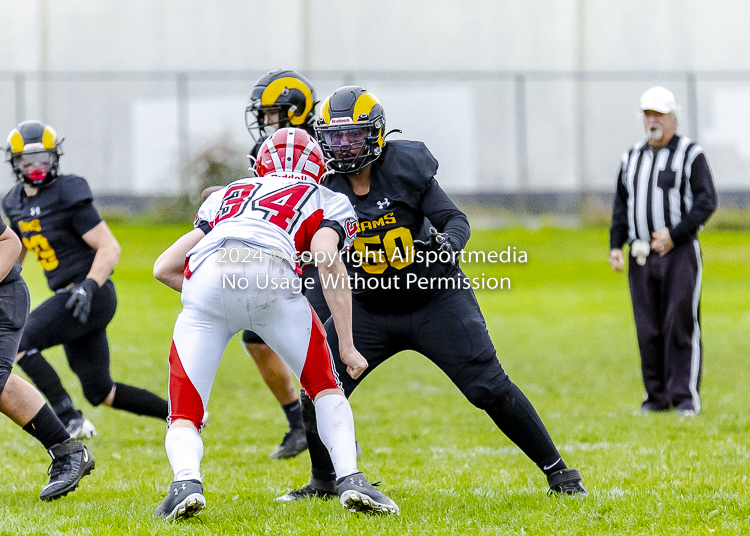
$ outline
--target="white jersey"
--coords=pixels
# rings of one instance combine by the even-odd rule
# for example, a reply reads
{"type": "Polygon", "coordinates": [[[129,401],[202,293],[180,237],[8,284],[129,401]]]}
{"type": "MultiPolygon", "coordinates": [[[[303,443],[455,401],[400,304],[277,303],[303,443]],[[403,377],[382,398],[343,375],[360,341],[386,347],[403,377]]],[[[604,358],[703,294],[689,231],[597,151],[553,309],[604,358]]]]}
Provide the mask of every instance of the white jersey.
{"type": "Polygon", "coordinates": [[[312,181],[271,175],[260,178],[247,178],[238,180],[211,194],[201,206],[195,220],[195,227],[210,230],[200,242],[188,252],[187,273],[192,273],[208,257],[219,249],[227,240],[236,239],[251,247],[287,259],[294,269],[298,269],[299,255],[310,250],[310,243],[313,236],[324,221],[337,223],[345,233],[341,250],[349,249],[356,235],[357,227],[357,216],[347,197],[312,181]]]}

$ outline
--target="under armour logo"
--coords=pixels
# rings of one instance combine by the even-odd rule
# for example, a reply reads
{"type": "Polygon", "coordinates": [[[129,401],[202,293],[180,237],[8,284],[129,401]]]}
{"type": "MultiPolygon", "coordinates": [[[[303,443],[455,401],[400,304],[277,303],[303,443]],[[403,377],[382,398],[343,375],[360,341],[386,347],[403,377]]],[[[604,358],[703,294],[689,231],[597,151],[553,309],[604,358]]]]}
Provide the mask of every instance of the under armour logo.
{"type": "Polygon", "coordinates": [[[377,201],[377,204],[379,209],[383,209],[389,206],[390,204],[390,202],[387,197],[381,201],[377,201]]]}
{"type": "Polygon", "coordinates": [[[33,216],[38,216],[40,215],[41,211],[40,207],[36,206],[30,208],[30,215],[33,216]]]}
{"type": "Polygon", "coordinates": [[[364,482],[361,478],[357,478],[351,477],[349,479],[350,484],[355,485],[362,487],[364,486],[364,482]]]}

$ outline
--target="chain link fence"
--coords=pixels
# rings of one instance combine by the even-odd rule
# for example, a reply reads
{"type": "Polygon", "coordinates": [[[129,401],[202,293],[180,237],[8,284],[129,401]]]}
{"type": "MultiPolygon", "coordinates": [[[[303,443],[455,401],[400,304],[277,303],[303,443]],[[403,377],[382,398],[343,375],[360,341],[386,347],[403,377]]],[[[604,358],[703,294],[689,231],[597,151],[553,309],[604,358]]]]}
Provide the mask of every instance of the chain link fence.
{"type": "MultiPolygon", "coordinates": [[[[709,72],[441,71],[409,72],[381,71],[306,71],[321,101],[338,86],[358,83],[377,95],[386,109],[387,129],[402,129],[391,137],[423,140],[440,162],[438,180],[450,194],[478,203],[536,210],[565,210],[591,198],[610,199],[622,153],[643,136],[638,104],[641,93],[650,86],[663,85],[672,90],[681,106],[678,131],[697,140],[706,151],[724,206],[748,206],[750,198],[750,72],[724,71],[709,72]]],[[[238,157],[232,164],[242,173],[243,156],[254,143],[244,126],[244,110],[250,90],[262,71],[115,71],[109,72],[0,72],[0,123],[8,131],[21,120],[36,118],[52,125],[65,140],[61,169],[87,177],[97,197],[135,200],[168,197],[194,192],[200,186],[201,160],[213,147],[238,157]]],[[[0,185],[7,190],[14,180],[8,167],[0,176],[0,185]]]]}

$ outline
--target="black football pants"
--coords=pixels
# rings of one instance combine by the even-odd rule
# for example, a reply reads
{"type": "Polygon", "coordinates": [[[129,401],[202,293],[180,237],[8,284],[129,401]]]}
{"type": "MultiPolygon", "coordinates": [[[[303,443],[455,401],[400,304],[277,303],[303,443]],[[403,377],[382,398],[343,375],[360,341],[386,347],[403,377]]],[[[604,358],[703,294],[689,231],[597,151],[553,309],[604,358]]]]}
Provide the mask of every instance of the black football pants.
{"type": "Polygon", "coordinates": [[[641,360],[642,373],[647,396],[644,406],[653,409],[668,409],[672,407],[700,411],[701,403],[699,392],[702,372],[702,347],[700,323],[700,301],[702,270],[702,260],[698,240],[694,239],[685,244],[678,246],[662,257],[655,253],[648,255],[645,266],[640,266],[631,258],[629,262],[629,283],[641,360]]]}
{"type": "Polygon", "coordinates": [[[94,295],[89,317],[85,325],[73,317],[72,310],[64,308],[71,295],[70,292],[58,292],[41,304],[30,313],[20,344],[19,351],[42,350],[62,344],[70,367],[80,380],[84,395],[91,404],[96,406],[102,403],[110,393],[114,384],[110,374],[110,353],[106,332],[106,328],[116,312],[117,300],[114,284],[109,280],[94,295]]]}
{"type": "Polygon", "coordinates": [[[12,369],[19,346],[23,329],[29,310],[29,293],[23,278],[15,281],[0,284],[0,394],[4,388],[12,369]]]}
{"type": "MultiPolygon", "coordinates": [[[[508,377],[499,362],[478,304],[472,290],[441,291],[428,303],[416,311],[380,313],[369,311],[353,299],[353,336],[355,346],[368,361],[369,367],[356,381],[350,377],[339,355],[338,338],[332,318],[324,324],[338,376],[347,397],[379,365],[400,351],[413,350],[423,354],[443,371],[473,405],[487,412],[500,429],[538,465],[554,463],[560,456],[544,426],[530,402],[508,377]]],[[[334,474],[330,458],[318,435],[313,405],[308,397],[303,396],[303,414],[312,464],[312,474],[316,479],[331,480],[334,474]]]]}

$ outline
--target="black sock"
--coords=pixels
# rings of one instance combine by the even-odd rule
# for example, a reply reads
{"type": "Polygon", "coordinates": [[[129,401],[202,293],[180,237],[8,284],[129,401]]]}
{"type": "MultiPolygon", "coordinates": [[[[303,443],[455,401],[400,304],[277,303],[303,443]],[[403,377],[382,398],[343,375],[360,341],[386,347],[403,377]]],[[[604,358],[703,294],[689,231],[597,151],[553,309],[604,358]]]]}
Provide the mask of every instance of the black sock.
{"type": "Polygon", "coordinates": [[[63,425],[49,406],[46,403],[39,411],[22,429],[41,442],[45,449],[49,450],[53,446],[63,442],[70,438],[70,436],[63,425]]]}
{"type": "Polygon", "coordinates": [[[298,430],[303,428],[302,410],[300,401],[296,399],[293,403],[281,406],[288,421],[290,430],[298,430]]]}
{"type": "Polygon", "coordinates": [[[316,416],[313,401],[302,391],[301,400],[303,419],[311,462],[312,477],[321,481],[327,482],[331,482],[335,481],[335,470],[329,454],[328,450],[322,442],[318,433],[316,416]]]}
{"type": "Polygon", "coordinates": [[[547,477],[559,471],[567,468],[567,466],[560,456],[556,458],[552,459],[547,462],[537,464],[542,471],[547,477]]]}
{"type": "Polygon", "coordinates": [[[32,382],[47,399],[59,419],[65,423],[76,417],[81,417],[81,413],[75,406],[71,398],[64,388],[58,375],[53,367],[49,364],[38,350],[32,348],[17,363],[32,382]]]}
{"type": "Polygon", "coordinates": [[[502,432],[522,450],[546,475],[548,471],[555,472],[566,468],[544,425],[530,402],[515,384],[511,384],[511,388],[490,407],[486,411],[502,432]],[[543,467],[548,467],[547,471],[543,467]]]}
{"type": "Polygon", "coordinates": [[[120,383],[115,383],[116,389],[112,407],[140,415],[144,415],[166,420],[168,417],[168,402],[164,399],[149,391],[129,385],[120,383]]]}

